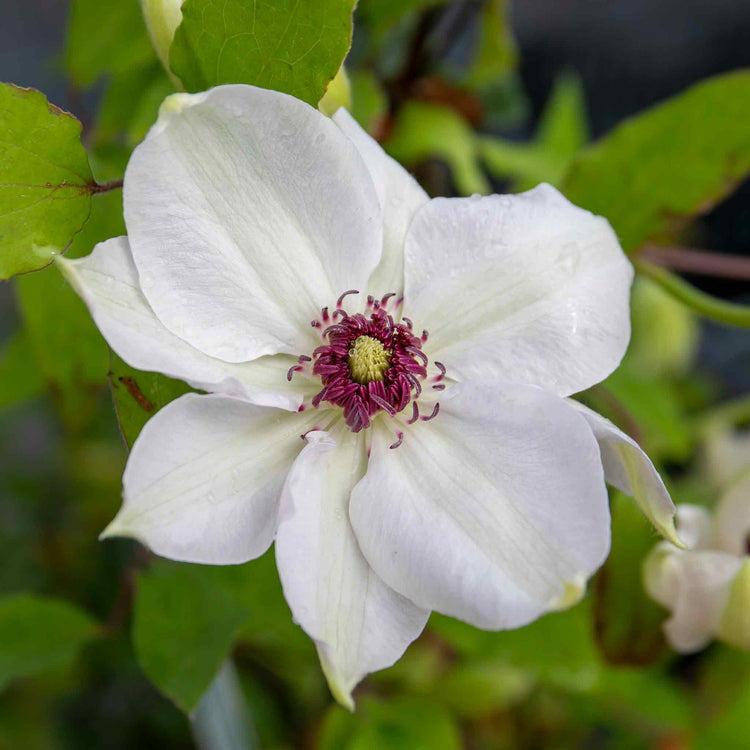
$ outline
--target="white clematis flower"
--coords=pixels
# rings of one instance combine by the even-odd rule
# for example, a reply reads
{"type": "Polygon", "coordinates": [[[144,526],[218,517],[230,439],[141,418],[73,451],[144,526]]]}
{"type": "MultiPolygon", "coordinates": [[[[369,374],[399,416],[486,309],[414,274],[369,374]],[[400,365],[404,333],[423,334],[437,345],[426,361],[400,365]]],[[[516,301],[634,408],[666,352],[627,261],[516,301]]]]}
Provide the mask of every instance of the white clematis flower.
{"type": "Polygon", "coordinates": [[[211,564],[241,563],[261,555],[273,541],[284,592],[296,620],[315,641],[333,693],[351,706],[351,690],[366,673],[392,665],[423,628],[432,609],[489,629],[514,628],[576,600],[609,551],[610,533],[605,479],[634,494],[660,529],[674,540],[673,505],[652,465],[633,441],[604,419],[565,398],[605,378],[619,363],[629,339],[628,295],[633,271],[607,221],[575,207],[547,184],[521,195],[434,200],[341,109],[332,120],[288,95],[234,84],[165,100],[157,124],[133,154],[125,176],[124,201],[128,235],[99,244],[88,258],[59,262],[114,350],[132,366],[181,378],[209,395],[188,394],[165,407],[147,424],[132,450],[124,476],[124,506],[103,536],[132,536],[167,558],[211,564]]]}
{"type": "Polygon", "coordinates": [[[652,598],[670,610],[671,616],[663,626],[668,640],[675,650],[687,653],[700,650],[716,637],[740,649],[750,650],[750,472],[746,472],[721,500],[713,517],[705,507],[684,504],[677,506],[677,528],[688,549],[681,550],[666,542],[659,543],[644,562],[644,582],[647,591],[652,598]]]}

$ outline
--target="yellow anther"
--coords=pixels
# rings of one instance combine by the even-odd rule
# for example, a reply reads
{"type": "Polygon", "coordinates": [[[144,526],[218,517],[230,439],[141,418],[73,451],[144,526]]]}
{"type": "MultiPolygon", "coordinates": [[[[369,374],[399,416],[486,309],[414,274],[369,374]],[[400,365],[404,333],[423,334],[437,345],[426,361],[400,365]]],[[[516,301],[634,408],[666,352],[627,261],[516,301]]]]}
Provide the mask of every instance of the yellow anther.
{"type": "Polygon", "coordinates": [[[358,337],[353,343],[348,353],[348,364],[352,379],[361,384],[365,384],[382,379],[385,372],[390,366],[389,352],[380,341],[372,337],[364,335],[358,337]]]}

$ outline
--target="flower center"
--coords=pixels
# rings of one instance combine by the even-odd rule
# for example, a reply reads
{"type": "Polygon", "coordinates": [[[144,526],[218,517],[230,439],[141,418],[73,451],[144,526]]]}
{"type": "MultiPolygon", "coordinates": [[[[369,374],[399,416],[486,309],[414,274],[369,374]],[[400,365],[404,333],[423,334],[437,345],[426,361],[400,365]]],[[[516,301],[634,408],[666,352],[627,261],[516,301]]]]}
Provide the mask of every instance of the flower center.
{"type": "Polygon", "coordinates": [[[390,366],[390,353],[379,340],[367,335],[357,336],[348,352],[348,357],[347,361],[351,375],[351,379],[360,384],[367,384],[374,381],[379,381],[383,379],[383,375],[390,366]]]}
{"type": "MultiPolygon", "coordinates": [[[[368,295],[364,313],[348,314],[342,307],[346,295],[358,293],[352,290],[341,295],[332,315],[327,307],[322,309],[320,317],[310,324],[321,333],[321,344],[312,352],[312,356],[301,355],[286,375],[290,381],[296,372],[318,379],[323,387],[308,404],[318,409],[324,401],[342,409],[345,422],[354,433],[370,426],[372,418],[380,411],[394,418],[411,404],[411,418],[400,417],[398,423],[410,424],[435,418],[440,405],[428,398],[429,414],[421,414],[418,401],[425,386],[437,391],[444,389],[445,368],[438,362],[434,362],[436,372],[429,377],[427,372],[428,358],[421,349],[429,334],[414,335],[412,321],[402,315],[398,324],[395,319],[403,300],[389,293],[380,300],[368,295]]],[[[397,440],[393,447],[400,445],[404,432],[396,431],[397,440]]],[[[304,403],[299,410],[304,410],[308,405],[304,403]]]]}

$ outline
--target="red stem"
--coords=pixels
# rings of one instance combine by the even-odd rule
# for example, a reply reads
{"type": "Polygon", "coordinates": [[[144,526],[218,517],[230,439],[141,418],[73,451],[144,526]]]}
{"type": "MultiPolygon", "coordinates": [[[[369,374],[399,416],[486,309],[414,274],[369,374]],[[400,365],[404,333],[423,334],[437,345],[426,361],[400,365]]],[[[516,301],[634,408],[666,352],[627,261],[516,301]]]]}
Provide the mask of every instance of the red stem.
{"type": "Polygon", "coordinates": [[[688,274],[702,275],[740,280],[750,280],[750,258],[688,248],[651,245],[646,245],[639,254],[640,257],[654,264],[676,271],[688,274]]]}

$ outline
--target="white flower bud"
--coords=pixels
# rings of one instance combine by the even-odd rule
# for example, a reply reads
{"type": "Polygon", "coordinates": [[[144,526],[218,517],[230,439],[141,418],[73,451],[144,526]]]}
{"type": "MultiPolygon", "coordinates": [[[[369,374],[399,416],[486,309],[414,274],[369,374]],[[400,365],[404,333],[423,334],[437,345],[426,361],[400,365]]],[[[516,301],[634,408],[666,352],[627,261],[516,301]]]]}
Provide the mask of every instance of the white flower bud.
{"type": "Polygon", "coordinates": [[[181,6],[185,0],[141,0],[143,14],[148,31],[158,56],[167,71],[174,80],[176,79],[169,66],[169,52],[176,30],[182,19],[181,6]]]}
{"type": "Polygon", "coordinates": [[[650,596],[669,610],[671,615],[664,625],[665,636],[675,650],[685,653],[697,651],[716,638],[743,650],[750,649],[750,557],[747,546],[750,529],[750,471],[722,498],[713,519],[705,508],[680,504],[677,509],[677,532],[689,549],[681,550],[667,542],[659,543],[644,561],[644,585],[650,596]]]}
{"type": "Polygon", "coordinates": [[[750,650],[750,557],[745,556],[745,560],[739,573],[735,576],[724,611],[719,628],[719,638],[731,645],[742,650],[750,650]]]}

